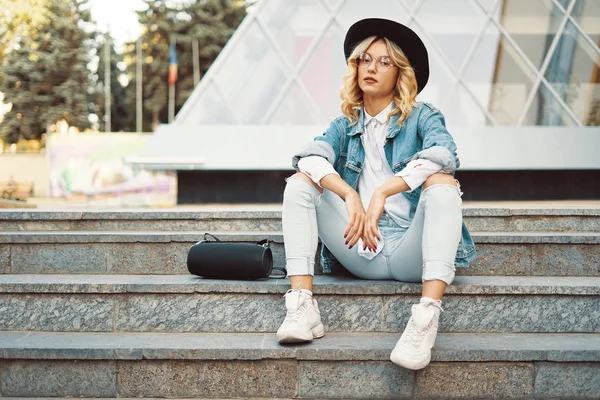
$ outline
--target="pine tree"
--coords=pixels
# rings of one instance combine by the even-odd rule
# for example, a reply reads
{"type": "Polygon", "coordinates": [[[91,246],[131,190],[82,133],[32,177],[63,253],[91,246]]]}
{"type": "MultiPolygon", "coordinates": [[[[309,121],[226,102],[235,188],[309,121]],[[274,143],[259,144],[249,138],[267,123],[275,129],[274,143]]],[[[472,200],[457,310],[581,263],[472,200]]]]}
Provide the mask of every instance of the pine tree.
{"type": "MultiPolygon", "coordinates": [[[[22,85],[28,85],[28,80],[18,79],[22,76],[28,76],[33,70],[28,49],[31,45],[31,38],[36,32],[35,27],[46,22],[45,9],[45,0],[0,0],[0,92],[10,91],[12,86],[13,91],[21,102],[32,102],[32,94],[27,90],[20,90],[22,85]],[[7,80],[7,71],[11,79],[7,80]],[[12,56],[8,57],[11,52],[12,56]]],[[[23,120],[23,114],[16,111],[13,106],[13,112],[9,112],[7,116],[0,116],[0,136],[6,136],[6,142],[12,143],[17,141],[22,131],[26,138],[29,132],[37,130],[35,117],[29,116],[23,120]]],[[[7,102],[5,93],[3,102],[7,102]]]]}
{"type": "MultiPolygon", "coordinates": [[[[30,36],[37,26],[45,21],[45,17],[44,13],[46,0],[0,0],[0,67],[4,64],[5,58],[10,48],[15,45],[15,40],[23,36],[30,36]]],[[[2,80],[2,74],[0,71],[0,83],[2,80]]]]}
{"type": "Polygon", "coordinates": [[[90,14],[87,8],[87,0],[46,0],[44,22],[28,36],[24,35],[17,38],[13,49],[7,55],[1,68],[3,79],[0,89],[5,95],[5,102],[12,103],[12,110],[5,115],[0,128],[0,136],[4,136],[7,142],[16,142],[19,138],[30,139],[38,139],[47,131],[49,126],[63,119],[70,125],[83,129],[89,126],[88,115],[88,90],[90,82],[90,73],[87,67],[89,61],[90,35],[82,26],[90,21],[90,14]]]}
{"type": "Polygon", "coordinates": [[[45,33],[45,51],[42,53],[46,71],[54,71],[54,76],[48,76],[47,78],[53,79],[53,87],[48,91],[53,100],[42,118],[53,123],[63,118],[71,125],[83,129],[89,126],[88,116],[87,91],[90,85],[90,73],[88,68],[90,47],[92,35],[82,28],[81,24],[90,23],[90,13],[87,7],[88,0],[49,0],[49,11],[53,15],[45,33]]]}
{"type": "Polygon", "coordinates": [[[33,88],[39,87],[42,83],[41,74],[37,70],[35,61],[30,58],[30,51],[24,38],[14,42],[14,49],[6,56],[5,65],[1,67],[3,78],[0,88],[5,97],[4,101],[12,104],[12,109],[4,115],[0,128],[0,134],[6,143],[15,143],[21,138],[27,139],[40,137],[45,128],[40,119],[40,107],[37,103],[38,96],[34,93],[33,88]]]}

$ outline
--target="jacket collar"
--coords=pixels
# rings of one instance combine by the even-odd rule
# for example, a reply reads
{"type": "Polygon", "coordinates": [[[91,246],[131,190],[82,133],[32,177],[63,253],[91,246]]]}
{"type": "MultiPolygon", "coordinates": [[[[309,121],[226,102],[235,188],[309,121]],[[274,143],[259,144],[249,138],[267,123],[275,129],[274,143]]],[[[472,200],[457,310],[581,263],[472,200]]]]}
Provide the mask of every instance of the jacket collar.
{"type": "MultiPolygon", "coordinates": [[[[365,113],[362,105],[359,109],[357,106],[358,116],[359,118],[358,123],[350,127],[349,131],[347,133],[348,136],[355,136],[364,134],[365,113]]],[[[402,128],[397,123],[398,119],[398,115],[394,115],[390,118],[389,123],[388,132],[385,139],[393,139],[399,133],[402,128]]],[[[395,109],[395,104],[393,104],[392,109],[395,109]]]]}

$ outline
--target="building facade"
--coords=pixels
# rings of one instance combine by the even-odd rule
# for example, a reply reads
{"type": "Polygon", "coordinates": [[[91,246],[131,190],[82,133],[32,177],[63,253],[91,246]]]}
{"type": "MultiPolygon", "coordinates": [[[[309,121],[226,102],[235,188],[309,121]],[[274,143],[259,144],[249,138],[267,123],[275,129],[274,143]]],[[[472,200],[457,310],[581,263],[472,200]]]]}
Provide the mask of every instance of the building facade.
{"type": "MultiPolygon", "coordinates": [[[[178,114],[173,124],[158,130],[155,138],[160,144],[144,155],[145,167],[153,168],[152,157],[171,160],[171,168],[187,169],[179,185],[180,193],[194,191],[193,175],[203,182],[210,174],[224,180],[224,171],[238,171],[238,175],[262,170],[280,173],[279,177],[289,174],[291,166],[269,161],[269,154],[294,151],[289,145],[272,145],[274,136],[298,132],[306,140],[321,133],[330,120],[340,115],[338,90],[346,67],[342,47],[345,32],[351,24],[362,18],[377,17],[392,19],[408,25],[421,36],[429,52],[431,73],[428,85],[418,96],[418,100],[432,103],[444,113],[449,130],[456,138],[463,166],[457,177],[468,182],[466,193],[472,199],[561,198],[600,198],[600,127],[600,0],[369,0],[259,0],[253,5],[246,18],[178,114]],[[245,169],[235,160],[249,151],[264,152],[264,165],[245,169]],[[585,185],[586,189],[574,188],[557,195],[551,188],[559,174],[576,186],[585,185]],[[176,134],[198,151],[170,148],[166,142],[176,134]],[[178,167],[177,158],[194,156],[204,160],[189,168],[178,167]],[[224,143],[221,151],[218,136],[232,130],[239,133],[233,143],[224,143]],[[262,135],[245,135],[246,128],[262,126],[262,135]],[[539,193],[522,194],[530,190],[533,181],[539,193]],[[227,159],[237,166],[227,169],[227,159]],[[506,187],[516,194],[505,195],[506,187]]],[[[206,194],[211,190],[208,184],[197,190],[206,194]]],[[[233,192],[221,199],[235,201],[233,192]]],[[[276,178],[277,184],[282,187],[282,179],[276,178]]],[[[198,201],[210,199],[192,196],[198,201]]]]}

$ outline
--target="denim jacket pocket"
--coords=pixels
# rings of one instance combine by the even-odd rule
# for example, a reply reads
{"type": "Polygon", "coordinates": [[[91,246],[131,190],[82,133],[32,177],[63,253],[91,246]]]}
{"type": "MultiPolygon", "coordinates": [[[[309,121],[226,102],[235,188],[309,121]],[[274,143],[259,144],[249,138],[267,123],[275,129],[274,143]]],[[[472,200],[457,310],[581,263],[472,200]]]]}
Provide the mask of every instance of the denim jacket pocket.
{"type": "Polygon", "coordinates": [[[360,162],[354,163],[350,161],[347,161],[344,167],[354,172],[359,173],[362,171],[362,163],[360,162]]]}

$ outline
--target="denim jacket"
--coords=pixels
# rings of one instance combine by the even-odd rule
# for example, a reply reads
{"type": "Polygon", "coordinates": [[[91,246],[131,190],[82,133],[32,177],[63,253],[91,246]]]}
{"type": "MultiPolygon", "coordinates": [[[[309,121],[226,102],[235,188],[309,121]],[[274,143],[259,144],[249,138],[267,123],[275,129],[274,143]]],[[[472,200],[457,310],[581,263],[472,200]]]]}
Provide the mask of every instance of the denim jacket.
{"type": "MultiPolygon", "coordinates": [[[[456,151],[456,146],[452,137],[446,129],[444,118],[441,112],[428,103],[418,103],[401,127],[397,124],[398,116],[394,115],[390,118],[389,129],[384,147],[385,156],[394,174],[400,172],[410,161],[418,159],[428,159],[443,166],[442,172],[453,175],[460,164],[456,151]]],[[[344,181],[357,191],[359,176],[364,166],[365,154],[361,140],[364,124],[364,114],[361,108],[359,112],[359,122],[352,126],[347,116],[341,116],[332,121],[325,133],[301,148],[293,157],[293,166],[297,171],[300,158],[317,155],[326,158],[334,167],[344,181]]],[[[476,250],[470,234],[463,221],[462,234],[454,263],[461,268],[467,266],[476,258],[476,250]]],[[[327,248],[323,245],[321,255],[321,264],[325,273],[329,273],[335,265],[339,263],[327,248]]],[[[410,216],[414,216],[423,189],[419,187],[409,192],[402,192],[411,204],[410,216]]]]}

